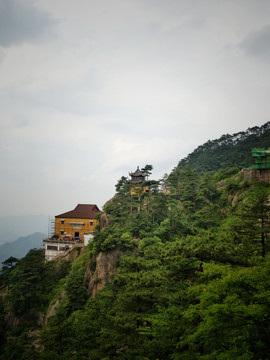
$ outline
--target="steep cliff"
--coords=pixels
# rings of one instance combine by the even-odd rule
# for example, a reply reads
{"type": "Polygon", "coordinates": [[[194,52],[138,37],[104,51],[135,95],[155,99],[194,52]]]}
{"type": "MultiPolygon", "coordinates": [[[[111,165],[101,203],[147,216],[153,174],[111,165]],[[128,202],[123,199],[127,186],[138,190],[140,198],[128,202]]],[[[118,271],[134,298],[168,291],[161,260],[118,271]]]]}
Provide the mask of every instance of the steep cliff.
{"type": "Polygon", "coordinates": [[[87,267],[85,274],[85,281],[87,285],[89,298],[91,296],[94,297],[98,291],[102,289],[111,279],[111,277],[117,275],[117,264],[123,253],[120,249],[116,249],[110,253],[106,254],[101,252],[96,257],[92,257],[87,267]]]}

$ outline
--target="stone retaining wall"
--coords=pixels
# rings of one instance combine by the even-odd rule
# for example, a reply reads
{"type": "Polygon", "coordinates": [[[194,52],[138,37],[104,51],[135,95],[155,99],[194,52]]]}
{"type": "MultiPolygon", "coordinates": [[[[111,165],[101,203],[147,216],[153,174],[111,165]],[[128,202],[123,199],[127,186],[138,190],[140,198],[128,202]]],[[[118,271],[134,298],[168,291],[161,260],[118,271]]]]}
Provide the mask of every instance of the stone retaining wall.
{"type": "Polygon", "coordinates": [[[243,174],[245,180],[250,180],[256,183],[259,182],[270,184],[270,169],[244,169],[243,174]]]}

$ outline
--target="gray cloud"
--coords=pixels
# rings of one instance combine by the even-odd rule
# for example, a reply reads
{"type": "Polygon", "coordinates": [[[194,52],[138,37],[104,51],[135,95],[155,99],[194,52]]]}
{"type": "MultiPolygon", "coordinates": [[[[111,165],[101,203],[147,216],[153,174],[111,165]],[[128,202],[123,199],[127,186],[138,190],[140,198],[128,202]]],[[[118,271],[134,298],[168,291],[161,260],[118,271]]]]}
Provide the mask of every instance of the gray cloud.
{"type": "Polygon", "coordinates": [[[0,0],[0,46],[4,47],[8,47],[21,44],[25,42],[34,42],[48,39],[53,33],[57,21],[51,17],[49,13],[36,7],[32,2],[21,2],[18,0],[0,0]]]}
{"type": "Polygon", "coordinates": [[[249,55],[256,56],[269,57],[270,55],[270,25],[268,25],[258,30],[253,32],[241,43],[240,42],[240,47],[245,53],[249,55]]]}
{"type": "Polygon", "coordinates": [[[269,120],[270,106],[269,99],[270,69],[267,61],[269,42],[269,22],[270,0],[231,0],[220,2],[213,0],[136,0],[97,0],[0,0],[0,162],[2,166],[0,177],[1,215],[44,213],[53,215],[65,211],[79,203],[97,203],[100,207],[115,193],[114,185],[122,175],[128,176],[128,172],[149,163],[154,167],[153,178],[157,179],[174,167],[179,160],[205,141],[262,124],[269,120]],[[63,19],[58,27],[57,19],[63,19]],[[239,57],[239,50],[245,55],[239,57]]]}
{"type": "Polygon", "coordinates": [[[0,64],[2,62],[5,56],[5,52],[4,51],[0,49],[0,64]]]}

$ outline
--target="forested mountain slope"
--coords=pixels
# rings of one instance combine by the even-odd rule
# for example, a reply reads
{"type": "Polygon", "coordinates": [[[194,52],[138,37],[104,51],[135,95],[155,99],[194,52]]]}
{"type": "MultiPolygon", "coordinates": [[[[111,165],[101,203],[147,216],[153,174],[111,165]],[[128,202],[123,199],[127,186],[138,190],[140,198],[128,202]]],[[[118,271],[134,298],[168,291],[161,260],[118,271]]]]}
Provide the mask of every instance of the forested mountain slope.
{"type": "Polygon", "coordinates": [[[234,359],[238,360],[269,359],[270,311],[270,206],[269,199],[270,187],[266,184],[254,184],[245,180],[237,169],[221,169],[213,174],[197,172],[188,167],[172,173],[163,185],[168,191],[161,191],[156,181],[147,181],[148,192],[143,192],[143,184],[134,188],[131,196],[131,185],[124,176],[116,183],[116,196],[103,207],[106,227],[97,227],[94,239],[81,253],[79,248],[76,260],[72,263],[64,260],[46,263],[42,251],[33,249],[20,261],[12,259],[5,262],[0,279],[2,287],[0,306],[0,359],[63,360],[73,359],[78,360],[215,360],[234,359]],[[102,274],[101,266],[106,267],[106,282],[102,274]]]}
{"type": "Polygon", "coordinates": [[[237,167],[240,169],[252,165],[251,149],[258,147],[270,147],[270,121],[260,127],[256,126],[232,135],[226,134],[215,140],[210,140],[197,148],[185,158],[180,161],[175,169],[182,169],[186,167],[189,167],[201,173],[206,171],[213,172],[223,168],[232,167],[237,167]]]}

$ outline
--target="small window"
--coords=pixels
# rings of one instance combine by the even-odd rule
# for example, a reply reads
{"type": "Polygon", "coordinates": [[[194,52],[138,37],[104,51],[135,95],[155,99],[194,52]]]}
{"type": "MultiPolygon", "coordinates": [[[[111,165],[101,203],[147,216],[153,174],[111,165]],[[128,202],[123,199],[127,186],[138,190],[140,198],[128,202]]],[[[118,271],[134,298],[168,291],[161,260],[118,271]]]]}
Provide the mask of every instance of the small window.
{"type": "Polygon", "coordinates": [[[89,222],[91,227],[92,226],[94,225],[94,222],[92,221],[89,222]]]}
{"type": "Polygon", "coordinates": [[[57,246],[47,245],[47,250],[57,250],[57,246]]]}
{"type": "Polygon", "coordinates": [[[66,220],[61,220],[61,225],[63,225],[65,221],[66,220]]]}
{"type": "Polygon", "coordinates": [[[64,230],[61,230],[60,233],[62,235],[64,235],[64,230]]]}

